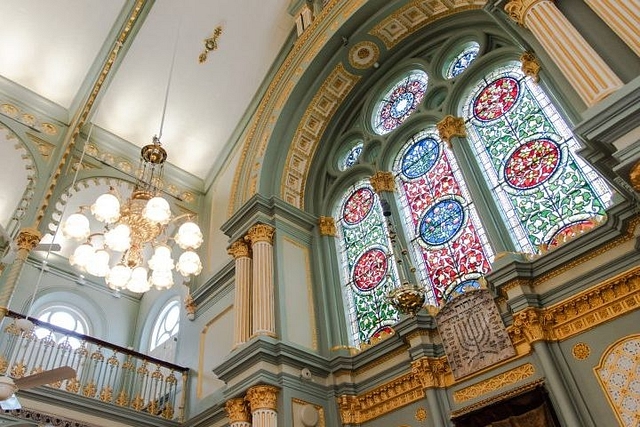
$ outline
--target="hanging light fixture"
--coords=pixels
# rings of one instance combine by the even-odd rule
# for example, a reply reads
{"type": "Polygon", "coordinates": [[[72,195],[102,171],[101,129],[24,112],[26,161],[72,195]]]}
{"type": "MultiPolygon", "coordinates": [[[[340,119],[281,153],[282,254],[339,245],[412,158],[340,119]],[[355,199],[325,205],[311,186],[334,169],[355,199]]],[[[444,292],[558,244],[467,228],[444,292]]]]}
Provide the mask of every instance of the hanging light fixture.
{"type": "Polygon", "coordinates": [[[152,143],[141,148],[140,161],[133,190],[129,196],[123,199],[114,188],[99,197],[89,209],[94,218],[102,223],[102,230],[95,232],[90,231],[90,223],[83,211],[70,215],[62,227],[63,236],[82,242],[69,258],[70,264],[80,270],[98,277],[104,277],[108,287],[115,290],[126,289],[138,293],[147,292],[152,286],[158,289],[168,289],[174,284],[173,273],[174,269],[184,277],[197,276],[203,268],[200,259],[195,251],[203,242],[203,235],[198,226],[189,215],[173,216],[169,203],[161,194],[163,171],[167,154],[160,141],[162,134],[172,73],[176,55],[177,35],[167,84],[159,134],[153,137],[152,143]],[[182,250],[176,263],[173,254],[182,250]],[[175,230],[174,237],[168,235],[175,230]]]}

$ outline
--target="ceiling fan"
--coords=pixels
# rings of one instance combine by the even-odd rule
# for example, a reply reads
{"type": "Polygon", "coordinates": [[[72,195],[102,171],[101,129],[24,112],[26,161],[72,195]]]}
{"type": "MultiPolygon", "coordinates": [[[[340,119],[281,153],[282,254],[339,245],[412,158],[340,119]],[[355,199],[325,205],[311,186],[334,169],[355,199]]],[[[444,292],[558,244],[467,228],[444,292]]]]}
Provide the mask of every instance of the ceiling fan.
{"type": "Polygon", "coordinates": [[[68,366],[63,366],[35,374],[20,378],[13,379],[8,376],[0,376],[0,407],[4,410],[20,409],[20,405],[14,393],[20,390],[25,390],[75,377],[76,373],[74,369],[68,366]]]}

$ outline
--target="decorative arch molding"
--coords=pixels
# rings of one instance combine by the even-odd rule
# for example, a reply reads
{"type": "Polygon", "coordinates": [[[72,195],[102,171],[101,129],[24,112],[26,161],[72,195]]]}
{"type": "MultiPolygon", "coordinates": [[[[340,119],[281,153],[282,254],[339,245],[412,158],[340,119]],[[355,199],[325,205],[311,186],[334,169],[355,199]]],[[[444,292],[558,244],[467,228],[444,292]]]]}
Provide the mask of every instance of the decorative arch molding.
{"type": "MultiPolygon", "coordinates": [[[[231,193],[236,195],[230,202],[228,213],[229,217],[257,192],[262,174],[265,155],[279,121],[283,124],[289,117],[281,114],[285,105],[291,99],[297,84],[313,63],[319,52],[328,45],[335,30],[356,15],[367,2],[363,0],[340,1],[332,0],[322,11],[296,43],[276,74],[259,105],[250,125],[241,153],[240,165],[234,177],[231,193]]],[[[280,197],[297,208],[304,208],[305,185],[310,171],[311,161],[326,128],[339,108],[367,70],[358,70],[358,74],[353,73],[354,68],[348,64],[349,59],[347,54],[333,69],[308,104],[296,130],[287,154],[280,180],[280,197]]],[[[380,40],[381,44],[391,48],[427,24],[463,11],[480,9],[486,4],[486,0],[414,0],[403,7],[392,11],[387,17],[369,31],[368,36],[380,40]]]]}

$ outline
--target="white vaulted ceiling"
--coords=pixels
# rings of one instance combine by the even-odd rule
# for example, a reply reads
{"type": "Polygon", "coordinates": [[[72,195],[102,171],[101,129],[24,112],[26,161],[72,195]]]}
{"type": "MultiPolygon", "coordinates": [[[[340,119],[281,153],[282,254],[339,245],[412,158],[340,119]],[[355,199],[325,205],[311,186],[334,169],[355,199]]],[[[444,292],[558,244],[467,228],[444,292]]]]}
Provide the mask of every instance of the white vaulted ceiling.
{"type": "MultiPolygon", "coordinates": [[[[233,137],[274,61],[294,29],[294,21],[287,11],[290,0],[148,0],[149,13],[140,15],[142,25],[130,34],[134,40],[122,50],[89,119],[99,127],[138,146],[150,143],[153,136],[159,132],[167,83],[170,88],[162,139],[171,163],[204,180],[212,174],[221,157],[228,154],[233,137]],[[221,24],[224,30],[218,41],[218,50],[209,53],[207,61],[199,64],[198,58],[204,47],[203,41],[221,24]],[[175,51],[175,64],[169,80],[175,51]]],[[[135,1],[109,0],[3,0],[0,4],[0,75],[5,78],[67,109],[71,119],[88,96],[104,61],[106,53],[112,49],[125,19],[135,1]]]]}

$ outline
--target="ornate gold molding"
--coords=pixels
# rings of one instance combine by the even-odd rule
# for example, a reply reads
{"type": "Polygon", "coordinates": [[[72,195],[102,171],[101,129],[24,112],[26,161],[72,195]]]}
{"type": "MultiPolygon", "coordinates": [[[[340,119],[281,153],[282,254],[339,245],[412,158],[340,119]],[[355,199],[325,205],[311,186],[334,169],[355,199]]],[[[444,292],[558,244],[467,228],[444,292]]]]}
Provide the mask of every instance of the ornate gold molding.
{"type": "Polygon", "coordinates": [[[279,390],[277,387],[268,385],[258,385],[250,388],[247,391],[246,399],[249,403],[251,412],[261,409],[265,409],[276,410],[277,406],[277,398],[279,390]]]}
{"type": "Polygon", "coordinates": [[[259,223],[252,226],[249,230],[247,234],[246,239],[251,242],[252,245],[258,242],[265,242],[273,244],[273,237],[275,232],[275,228],[271,226],[266,224],[259,223]]]}
{"type": "Polygon", "coordinates": [[[451,369],[446,357],[436,358],[438,359],[425,357],[411,363],[412,374],[419,380],[423,388],[433,388],[444,387],[451,384],[453,382],[451,369]]]}
{"type": "Polygon", "coordinates": [[[636,191],[640,192],[640,161],[638,161],[632,168],[629,174],[629,176],[630,182],[632,186],[636,191]]]}
{"type": "Polygon", "coordinates": [[[196,311],[197,311],[197,305],[190,292],[189,292],[185,298],[184,303],[185,310],[187,314],[187,318],[190,320],[194,320],[196,311]]]}
{"type": "Polygon", "coordinates": [[[333,217],[320,216],[318,221],[319,231],[321,236],[332,236],[332,237],[336,236],[336,228],[335,221],[333,217]]]}
{"type": "Polygon", "coordinates": [[[235,259],[242,257],[251,257],[251,250],[248,244],[243,239],[239,239],[234,241],[228,249],[227,252],[230,255],[235,259]]]}
{"type": "Polygon", "coordinates": [[[506,5],[505,3],[504,9],[513,21],[526,28],[525,21],[528,13],[531,8],[538,3],[542,1],[550,1],[548,0],[510,0],[506,5]]]}
{"type": "Polygon", "coordinates": [[[531,363],[527,363],[479,382],[470,386],[458,390],[453,393],[454,402],[460,403],[477,398],[481,396],[516,383],[532,376],[535,374],[535,367],[531,363]]]}
{"type": "Polygon", "coordinates": [[[20,230],[16,239],[17,246],[21,250],[25,250],[29,252],[35,248],[39,243],[42,237],[40,231],[35,228],[27,227],[20,230]]]}
{"type": "Polygon", "coordinates": [[[379,59],[380,51],[377,45],[370,41],[363,41],[356,44],[350,49],[348,59],[351,66],[358,69],[366,69],[372,66],[379,59]]]}
{"type": "Polygon", "coordinates": [[[379,194],[382,192],[395,192],[395,181],[392,173],[387,171],[377,171],[374,175],[370,177],[370,182],[375,192],[379,194]]]}
{"type": "Polygon", "coordinates": [[[510,390],[490,398],[485,399],[476,403],[455,411],[451,411],[451,419],[455,418],[472,412],[497,402],[502,401],[521,394],[525,393],[538,387],[544,383],[544,379],[540,379],[531,382],[519,387],[510,390]]]}
{"type": "Polygon", "coordinates": [[[539,72],[541,68],[539,63],[537,59],[533,53],[529,52],[524,52],[520,57],[521,65],[521,69],[525,75],[530,77],[537,83],[539,80],[539,72]]]}
{"type": "Polygon", "coordinates": [[[464,119],[460,117],[455,117],[451,115],[447,115],[439,122],[436,125],[440,138],[447,143],[448,147],[451,148],[451,139],[454,137],[466,137],[466,130],[465,126],[464,119]]]}
{"type": "Polygon", "coordinates": [[[520,335],[524,336],[528,343],[531,344],[538,341],[549,340],[552,336],[552,331],[551,327],[553,320],[550,314],[544,312],[544,310],[528,307],[521,311],[514,314],[514,319],[512,325],[512,332],[516,337],[520,335]]]}
{"type": "Polygon", "coordinates": [[[424,399],[425,394],[420,382],[412,372],[404,375],[370,391],[358,396],[350,395],[341,395],[337,399],[340,414],[343,424],[360,424],[376,418],[402,407],[418,401],[424,399]]]}
{"type": "Polygon", "coordinates": [[[251,422],[251,414],[249,406],[247,400],[243,398],[234,398],[229,400],[225,404],[225,410],[229,419],[230,423],[245,422],[251,422]]]}
{"type": "Polygon", "coordinates": [[[572,348],[572,354],[576,360],[584,360],[588,358],[591,353],[591,349],[589,345],[583,342],[580,342],[575,344],[572,348]]]}

